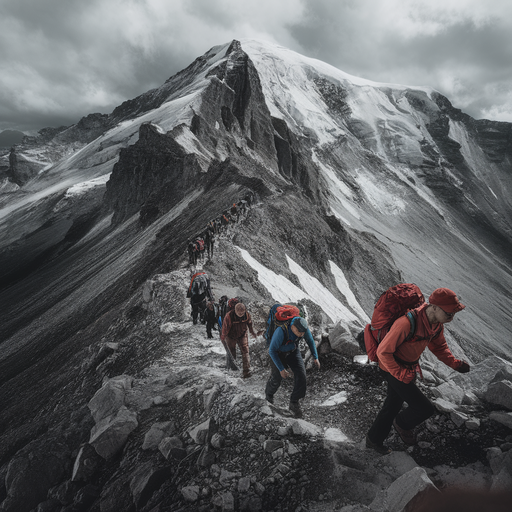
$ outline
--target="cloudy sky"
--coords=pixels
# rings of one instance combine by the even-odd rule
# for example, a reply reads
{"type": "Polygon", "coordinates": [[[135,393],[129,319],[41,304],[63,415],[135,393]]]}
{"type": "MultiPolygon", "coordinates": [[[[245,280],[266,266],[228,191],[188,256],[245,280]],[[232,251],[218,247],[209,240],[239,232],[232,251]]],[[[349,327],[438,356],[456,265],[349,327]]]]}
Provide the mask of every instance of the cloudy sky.
{"type": "Polygon", "coordinates": [[[128,0],[0,0],[0,129],[38,130],[43,127],[75,124],[82,116],[95,112],[109,113],[122,102],[159,85],[212,47],[235,39],[248,37],[273,41],[305,55],[325,61],[348,73],[381,82],[432,86],[447,96],[453,104],[474,117],[512,122],[512,2],[508,0],[128,0]]]}

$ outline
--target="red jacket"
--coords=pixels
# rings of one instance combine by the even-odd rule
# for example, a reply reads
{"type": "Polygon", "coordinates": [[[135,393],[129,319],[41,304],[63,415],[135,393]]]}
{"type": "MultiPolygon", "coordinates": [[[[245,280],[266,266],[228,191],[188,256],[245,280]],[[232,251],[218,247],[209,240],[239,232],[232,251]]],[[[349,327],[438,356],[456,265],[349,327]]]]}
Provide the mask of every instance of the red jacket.
{"type": "Polygon", "coordinates": [[[407,383],[412,381],[416,373],[417,364],[407,367],[402,363],[397,362],[395,357],[404,362],[417,363],[426,346],[442,362],[454,369],[460,365],[460,361],[453,356],[446,342],[444,335],[444,326],[442,326],[439,335],[435,336],[439,329],[439,324],[430,325],[425,312],[429,304],[425,304],[416,309],[416,331],[414,337],[404,342],[411,330],[410,320],[404,316],[395,321],[389,331],[379,345],[377,352],[380,368],[388,372],[400,381],[407,383]]]}
{"type": "Polygon", "coordinates": [[[246,312],[242,318],[237,316],[234,310],[230,310],[225,316],[222,323],[221,342],[227,337],[234,339],[238,339],[247,335],[247,330],[249,329],[252,335],[256,336],[253,327],[252,319],[250,313],[246,311],[246,312]]]}

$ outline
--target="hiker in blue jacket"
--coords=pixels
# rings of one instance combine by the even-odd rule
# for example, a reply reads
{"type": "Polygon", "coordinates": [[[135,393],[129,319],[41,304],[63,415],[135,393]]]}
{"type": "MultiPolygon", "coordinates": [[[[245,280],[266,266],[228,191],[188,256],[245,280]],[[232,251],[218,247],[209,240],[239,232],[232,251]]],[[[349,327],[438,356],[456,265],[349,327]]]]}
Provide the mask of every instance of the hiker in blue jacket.
{"type": "Polygon", "coordinates": [[[299,343],[303,336],[310,350],[317,368],[320,368],[316,346],[307,322],[304,318],[298,316],[293,318],[287,328],[287,340],[283,328],[277,328],[273,334],[269,348],[269,354],[271,358],[271,374],[267,382],[265,392],[267,401],[273,403],[274,395],[280,387],[282,379],[286,378],[290,375],[287,369],[290,369],[294,375],[294,387],[290,399],[289,410],[297,417],[302,417],[302,413],[299,402],[306,394],[306,373],[304,361],[299,348],[299,343]]]}

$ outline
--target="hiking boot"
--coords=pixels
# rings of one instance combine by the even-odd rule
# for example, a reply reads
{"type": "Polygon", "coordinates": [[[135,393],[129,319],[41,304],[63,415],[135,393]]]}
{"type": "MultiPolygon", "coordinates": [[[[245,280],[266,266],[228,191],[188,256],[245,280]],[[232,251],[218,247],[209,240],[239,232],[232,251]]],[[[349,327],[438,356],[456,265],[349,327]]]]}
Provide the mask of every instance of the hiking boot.
{"type": "Polygon", "coordinates": [[[378,444],[374,443],[370,440],[368,436],[366,436],[365,445],[367,449],[371,449],[382,455],[385,455],[391,453],[392,451],[390,448],[382,444],[378,444]]]}
{"type": "Polygon", "coordinates": [[[243,377],[244,379],[252,377],[252,375],[251,371],[244,371],[243,373],[243,377]]]}
{"type": "Polygon", "coordinates": [[[294,402],[290,401],[289,406],[289,410],[293,413],[296,418],[302,418],[302,410],[301,410],[299,402],[294,402]]]}
{"type": "Polygon", "coordinates": [[[265,398],[267,402],[271,403],[269,404],[274,404],[274,399],[273,395],[270,395],[266,394],[265,398]]]}
{"type": "Polygon", "coordinates": [[[398,425],[395,418],[395,420],[393,420],[393,426],[400,437],[404,443],[410,446],[415,445],[417,441],[416,440],[416,436],[413,430],[407,430],[400,427],[398,425]]]}

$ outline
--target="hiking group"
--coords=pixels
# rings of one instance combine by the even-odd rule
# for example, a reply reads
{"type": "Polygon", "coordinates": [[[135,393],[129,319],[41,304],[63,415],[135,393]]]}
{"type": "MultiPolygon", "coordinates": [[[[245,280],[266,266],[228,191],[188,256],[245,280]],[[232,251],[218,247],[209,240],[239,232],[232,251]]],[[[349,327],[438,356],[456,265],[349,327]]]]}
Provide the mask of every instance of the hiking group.
{"type": "Polygon", "coordinates": [[[229,227],[239,222],[240,218],[245,215],[253,199],[253,193],[248,193],[245,198],[234,203],[217,218],[210,221],[206,226],[203,232],[188,241],[187,249],[189,264],[196,266],[199,261],[204,262],[206,251],[209,261],[213,258],[215,239],[217,235],[229,229],[229,227]]]}
{"type": "MultiPolygon", "coordinates": [[[[320,368],[315,342],[303,313],[294,305],[282,305],[277,303],[270,309],[265,333],[270,359],[271,372],[265,388],[265,395],[268,402],[273,403],[275,394],[278,390],[282,381],[290,376],[289,369],[293,373],[294,385],[290,398],[289,409],[297,418],[303,415],[298,401],[306,395],[306,373],[305,364],[299,346],[301,339],[305,340],[310,350],[317,368],[320,368]]],[[[254,332],[252,317],[245,304],[237,297],[229,299],[225,295],[220,298],[219,303],[215,303],[208,275],[204,272],[197,272],[192,276],[187,295],[190,299],[193,324],[200,322],[206,325],[207,338],[213,338],[212,331],[218,328],[221,341],[226,352],[226,369],[238,371],[237,358],[237,346],[242,360],[242,375],[244,379],[252,376],[251,369],[248,333],[255,339],[264,332],[254,332]]]]}
{"type": "MultiPolygon", "coordinates": [[[[384,443],[393,427],[405,445],[416,445],[415,428],[435,413],[434,406],[416,384],[417,376],[422,377],[419,360],[426,347],[442,362],[460,373],[470,372],[470,367],[467,362],[454,357],[447,344],[444,334],[444,325],[452,321],[456,313],[465,308],[453,291],[447,288],[439,288],[433,291],[426,304],[422,291],[415,284],[403,283],[391,287],[381,295],[375,306],[371,321],[358,336],[359,345],[368,355],[369,361],[376,362],[382,378],[387,384],[387,394],[381,409],[367,433],[365,441],[366,447],[384,455],[391,451],[384,443]]],[[[301,340],[305,341],[311,353],[315,366],[320,369],[316,345],[303,311],[294,305],[275,304],[269,311],[265,335],[271,371],[265,387],[265,399],[272,404],[282,381],[293,373],[293,389],[290,396],[289,409],[297,417],[303,416],[299,401],[305,397],[307,384],[305,364],[299,345],[301,340]]],[[[199,320],[206,325],[207,338],[213,338],[212,330],[218,327],[221,341],[226,351],[226,368],[237,370],[236,358],[237,346],[241,354],[243,379],[251,376],[248,332],[255,338],[262,333],[255,334],[251,315],[239,298],[221,297],[219,304],[215,304],[208,277],[205,272],[197,272],[192,277],[187,295],[191,301],[193,324],[199,320]]],[[[219,232],[227,213],[232,221],[237,221],[240,211],[235,204],[217,220],[209,223],[204,234],[209,259],[213,254],[214,235],[219,232]]],[[[201,254],[201,249],[194,252],[201,254]]]]}

